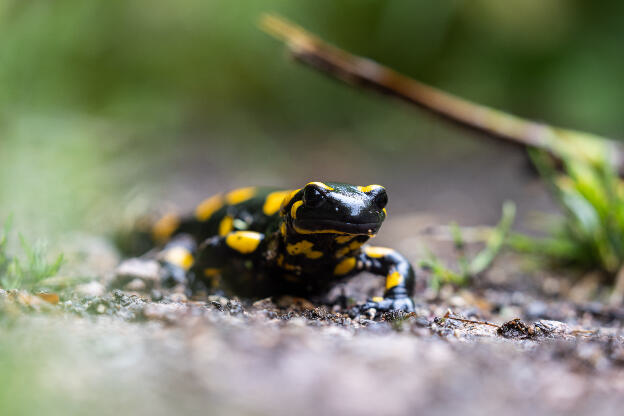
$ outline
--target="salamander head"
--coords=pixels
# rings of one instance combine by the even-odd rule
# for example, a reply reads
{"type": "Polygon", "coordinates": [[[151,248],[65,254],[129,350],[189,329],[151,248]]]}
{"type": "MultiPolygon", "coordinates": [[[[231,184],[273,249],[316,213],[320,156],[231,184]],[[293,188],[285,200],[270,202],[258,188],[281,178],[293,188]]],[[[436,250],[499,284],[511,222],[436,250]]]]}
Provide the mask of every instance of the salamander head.
{"type": "Polygon", "coordinates": [[[294,192],[285,199],[281,209],[282,216],[286,218],[288,224],[299,234],[332,234],[365,235],[371,236],[377,233],[386,216],[385,206],[388,200],[385,188],[379,185],[357,186],[342,183],[326,182],[310,182],[304,187],[294,192]]]}

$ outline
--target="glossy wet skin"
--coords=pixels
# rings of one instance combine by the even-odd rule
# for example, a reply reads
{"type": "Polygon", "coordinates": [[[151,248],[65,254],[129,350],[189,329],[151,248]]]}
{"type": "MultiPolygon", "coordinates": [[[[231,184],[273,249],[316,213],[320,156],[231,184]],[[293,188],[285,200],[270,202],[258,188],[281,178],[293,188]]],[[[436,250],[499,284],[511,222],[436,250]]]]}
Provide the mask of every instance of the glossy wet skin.
{"type": "Polygon", "coordinates": [[[333,182],[313,182],[306,185],[295,198],[300,200],[292,204],[291,209],[285,212],[289,215],[292,226],[299,232],[320,233],[328,233],[371,236],[377,233],[386,217],[385,207],[388,200],[385,189],[379,185],[370,185],[365,187],[333,182]]]}
{"type": "Polygon", "coordinates": [[[205,283],[213,288],[215,283],[249,297],[262,297],[285,294],[308,297],[328,293],[332,286],[355,274],[365,271],[386,278],[384,297],[375,297],[361,307],[379,310],[413,310],[412,293],[415,275],[411,266],[405,258],[391,248],[368,246],[366,242],[378,232],[387,215],[385,207],[388,201],[385,188],[379,185],[358,186],[343,183],[315,181],[295,190],[250,187],[242,188],[207,198],[198,205],[193,217],[164,216],[153,225],[152,234],[164,247],[159,257],[165,266],[171,271],[175,281],[200,286],[205,283]]]}

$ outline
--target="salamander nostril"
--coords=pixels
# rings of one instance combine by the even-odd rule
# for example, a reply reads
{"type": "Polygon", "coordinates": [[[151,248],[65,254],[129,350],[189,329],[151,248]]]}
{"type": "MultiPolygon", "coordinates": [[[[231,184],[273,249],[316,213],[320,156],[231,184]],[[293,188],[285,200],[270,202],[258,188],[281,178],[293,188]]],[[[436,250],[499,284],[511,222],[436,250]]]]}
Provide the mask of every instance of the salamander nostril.
{"type": "Polygon", "coordinates": [[[309,186],[305,188],[303,198],[304,204],[306,207],[315,208],[320,207],[325,202],[325,198],[322,192],[317,188],[313,186],[309,186]]]}

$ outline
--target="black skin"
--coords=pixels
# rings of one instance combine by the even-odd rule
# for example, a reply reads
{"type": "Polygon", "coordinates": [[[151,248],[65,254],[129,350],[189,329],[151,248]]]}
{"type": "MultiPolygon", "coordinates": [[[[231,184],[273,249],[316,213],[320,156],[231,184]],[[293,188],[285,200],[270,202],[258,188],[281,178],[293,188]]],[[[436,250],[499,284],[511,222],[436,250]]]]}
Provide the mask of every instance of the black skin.
{"type": "Polygon", "coordinates": [[[252,187],[244,198],[227,198],[233,194],[217,197],[216,209],[209,216],[197,214],[192,218],[182,219],[169,231],[160,256],[162,263],[170,273],[169,280],[175,283],[183,283],[193,289],[214,287],[216,282],[237,294],[252,297],[262,297],[286,294],[311,298],[325,294],[337,283],[363,271],[386,277],[386,290],[382,298],[371,299],[359,307],[360,312],[373,308],[379,311],[413,311],[412,295],[415,276],[412,266],[402,255],[391,249],[361,246],[377,233],[386,217],[387,194],[383,187],[376,185],[364,187],[332,182],[312,182],[300,189],[277,194],[275,189],[252,187]],[[181,248],[192,256],[193,263],[191,268],[167,257],[166,253],[181,248]],[[267,199],[272,197],[273,204],[267,209],[267,199]]]}

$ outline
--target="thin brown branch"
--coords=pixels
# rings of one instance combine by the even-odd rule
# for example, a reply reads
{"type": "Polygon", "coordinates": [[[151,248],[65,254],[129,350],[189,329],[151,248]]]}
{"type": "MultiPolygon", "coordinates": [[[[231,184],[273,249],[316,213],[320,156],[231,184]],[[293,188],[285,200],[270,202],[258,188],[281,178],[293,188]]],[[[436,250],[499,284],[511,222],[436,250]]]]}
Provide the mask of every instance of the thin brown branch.
{"type": "Polygon", "coordinates": [[[294,58],[303,63],[332,77],[354,86],[372,89],[401,99],[468,128],[482,132],[493,137],[524,146],[542,149],[547,151],[557,158],[570,156],[597,162],[607,159],[620,171],[624,173],[624,151],[618,144],[611,140],[590,134],[557,128],[515,116],[481,105],[476,104],[422,83],[369,59],[354,55],[327,43],[300,27],[280,17],[273,15],[264,15],[261,19],[260,24],[262,29],[273,36],[285,42],[294,58]]]}
{"type": "Polygon", "coordinates": [[[491,326],[496,328],[500,328],[500,326],[486,321],[471,320],[462,318],[455,317],[451,315],[447,312],[444,317],[444,319],[449,319],[467,323],[482,325],[491,326]]]}

